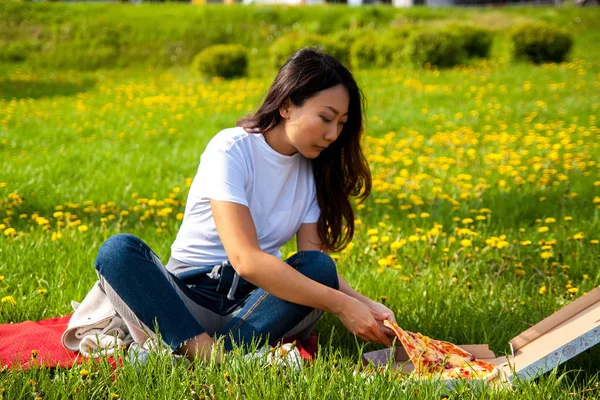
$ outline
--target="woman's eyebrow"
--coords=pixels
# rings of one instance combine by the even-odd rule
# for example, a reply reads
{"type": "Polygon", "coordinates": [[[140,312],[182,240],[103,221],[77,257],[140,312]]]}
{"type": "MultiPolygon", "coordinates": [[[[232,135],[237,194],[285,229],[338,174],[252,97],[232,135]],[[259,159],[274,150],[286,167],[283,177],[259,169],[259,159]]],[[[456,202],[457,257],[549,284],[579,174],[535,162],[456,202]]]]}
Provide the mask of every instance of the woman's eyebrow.
{"type": "MultiPolygon", "coordinates": [[[[328,108],[332,111],[337,115],[341,113],[338,110],[331,106],[326,105],[322,105],[322,107],[324,107],[328,108]]],[[[342,115],[346,115],[349,113],[347,112],[344,114],[342,115]]]]}

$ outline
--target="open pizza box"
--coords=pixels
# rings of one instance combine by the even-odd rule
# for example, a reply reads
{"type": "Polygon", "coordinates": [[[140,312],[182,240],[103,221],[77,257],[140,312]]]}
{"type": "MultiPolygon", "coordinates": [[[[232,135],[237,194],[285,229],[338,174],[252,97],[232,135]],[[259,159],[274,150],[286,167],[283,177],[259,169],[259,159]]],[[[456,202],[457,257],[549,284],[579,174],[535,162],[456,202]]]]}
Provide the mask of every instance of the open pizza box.
{"type": "MultiPolygon", "coordinates": [[[[503,386],[509,383],[514,384],[519,381],[534,379],[600,342],[600,287],[598,287],[553,314],[534,326],[521,333],[510,341],[511,355],[498,357],[490,350],[487,344],[463,345],[458,346],[479,358],[495,365],[499,373],[489,384],[503,386]]],[[[377,366],[383,366],[392,362],[395,367],[400,368],[405,372],[411,372],[414,368],[402,346],[391,349],[384,349],[363,354],[363,364],[372,363],[377,366]]],[[[444,381],[450,389],[455,381],[444,381]]]]}

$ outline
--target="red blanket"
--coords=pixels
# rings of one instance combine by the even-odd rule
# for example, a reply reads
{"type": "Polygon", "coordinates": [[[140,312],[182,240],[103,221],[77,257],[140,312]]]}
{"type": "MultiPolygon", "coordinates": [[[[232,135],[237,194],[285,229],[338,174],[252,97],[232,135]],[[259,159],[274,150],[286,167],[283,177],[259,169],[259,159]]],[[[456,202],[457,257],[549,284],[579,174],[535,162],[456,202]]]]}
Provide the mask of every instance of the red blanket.
{"type": "Polygon", "coordinates": [[[38,365],[49,367],[69,367],[81,359],[76,352],[66,350],[61,343],[61,336],[66,329],[71,316],[69,315],[63,317],[48,319],[39,322],[29,321],[18,323],[0,325],[0,366],[6,366],[10,368],[20,366],[25,369],[38,365]]]}
{"type": "MultiPolygon", "coordinates": [[[[71,315],[48,319],[37,322],[32,321],[10,324],[0,324],[0,368],[7,366],[11,368],[20,366],[24,369],[28,369],[34,366],[55,367],[70,367],[74,364],[83,361],[79,353],[67,350],[62,346],[61,339],[62,334],[67,328],[71,315]]],[[[317,350],[317,335],[313,332],[304,345],[298,342],[298,348],[304,359],[312,359],[317,350]]]]}

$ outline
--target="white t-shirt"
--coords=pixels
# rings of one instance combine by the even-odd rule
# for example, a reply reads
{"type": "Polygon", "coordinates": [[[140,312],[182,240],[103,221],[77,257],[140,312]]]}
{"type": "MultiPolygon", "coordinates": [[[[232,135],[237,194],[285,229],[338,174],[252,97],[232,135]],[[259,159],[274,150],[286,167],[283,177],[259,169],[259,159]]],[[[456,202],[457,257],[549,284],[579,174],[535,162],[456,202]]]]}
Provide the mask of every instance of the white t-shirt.
{"type": "Polygon", "coordinates": [[[238,127],[222,130],[211,139],[202,155],[198,171],[189,190],[183,221],[171,249],[171,256],[175,259],[194,266],[217,265],[228,258],[216,229],[209,199],[239,203],[248,207],[256,227],[259,245],[264,252],[281,258],[280,247],[293,237],[303,223],[316,223],[320,215],[311,161],[299,153],[289,156],[278,153],[267,144],[262,134],[247,133],[243,128],[238,127]]]}

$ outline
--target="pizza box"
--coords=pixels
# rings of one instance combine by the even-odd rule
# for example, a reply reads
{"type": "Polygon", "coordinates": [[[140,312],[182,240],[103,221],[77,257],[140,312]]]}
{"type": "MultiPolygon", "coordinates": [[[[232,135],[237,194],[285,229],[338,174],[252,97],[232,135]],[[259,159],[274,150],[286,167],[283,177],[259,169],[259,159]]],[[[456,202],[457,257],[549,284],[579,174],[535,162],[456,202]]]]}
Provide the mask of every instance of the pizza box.
{"type": "MultiPolygon", "coordinates": [[[[463,345],[458,345],[478,358],[494,364],[498,368],[499,374],[489,383],[502,385],[508,383],[515,384],[520,381],[533,379],[543,374],[600,342],[600,288],[599,286],[510,340],[511,355],[497,357],[489,348],[487,344],[463,345]]],[[[371,363],[377,366],[384,366],[391,363],[397,368],[401,368],[405,372],[411,372],[414,368],[402,346],[370,352],[363,354],[363,364],[371,363]]],[[[447,387],[452,388],[459,381],[444,381],[447,387]]]]}

